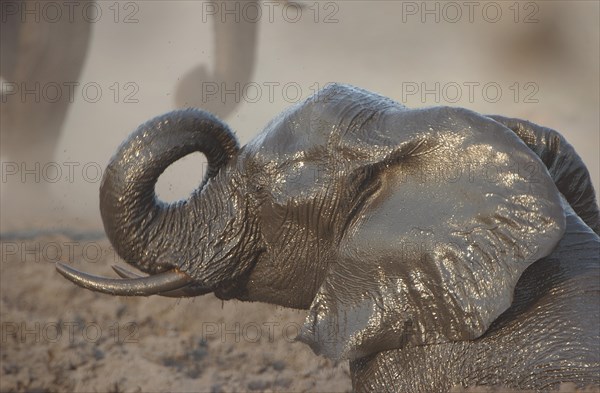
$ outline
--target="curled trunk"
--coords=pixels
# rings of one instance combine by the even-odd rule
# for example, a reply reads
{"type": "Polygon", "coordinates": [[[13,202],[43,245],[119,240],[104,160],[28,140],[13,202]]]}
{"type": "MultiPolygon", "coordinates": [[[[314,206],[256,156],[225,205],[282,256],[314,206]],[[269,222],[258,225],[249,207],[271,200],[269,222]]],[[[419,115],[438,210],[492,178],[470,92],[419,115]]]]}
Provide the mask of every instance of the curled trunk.
{"type": "MultiPolygon", "coordinates": [[[[200,207],[207,204],[216,209],[221,208],[206,185],[239,150],[236,139],[226,125],[206,112],[188,109],[169,113],[151,120],[139,127],[119,148],[107,167],[100,189],[100,208],[106,234],[119,255],[127,262],[145,272],[152,274],[176,267],[182,269],[190,247],[199,246],[191,243],[204,235],[198,233],[206,223],[205,210],[200,207]],[[188,200],[168,204],[158,200],[154,188],[159,176],[171,163],[193,152],[202,152],[207,157],[209,166],[204,181],[188,200]]],[[[221,189],[223,185],[211,186],[221,189]]]]}

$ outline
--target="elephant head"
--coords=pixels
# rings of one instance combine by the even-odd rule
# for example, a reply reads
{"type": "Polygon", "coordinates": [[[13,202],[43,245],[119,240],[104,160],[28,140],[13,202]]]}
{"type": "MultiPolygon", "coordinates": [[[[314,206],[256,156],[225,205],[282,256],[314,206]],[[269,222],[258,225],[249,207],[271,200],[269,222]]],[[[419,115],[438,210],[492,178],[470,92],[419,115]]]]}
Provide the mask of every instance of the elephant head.
{"type": "Polygon", "coordinates": [[[100,189],[102,218],[111,243],[126,262],[151,275],[140,279],[120,269],[123,280],[93,277],[59,264],[59,272],[86,288],[119,295],[165,294],[184,297],[213,291],[220,298],[267,302],[310,311],[299,338],[319,353],[334,358],[356,359],[389,349],[474,339],[482,335],[496,318],[510,307],[515,286],[525,268],[551,252],[565,231],[565,214],[561,202],[561,192],[592,229],[599,232],[598,211],[588,172],[578,156],[557,132],[528,123],[500,117],[488,117],[460,108],[439,107],[411,110],[389,99],[351,86],[333,84],[273,119],[257,137],[240,150],[228,127],[207,113],[191,109],[169,113],[142,125],[122,144],[108,166],[100,189]],[[187,200],[169,204],[158,201],[153,189],[159,175],[171,163],[194,150],[203,152],[211,164],[204,182],[187,200]]]}

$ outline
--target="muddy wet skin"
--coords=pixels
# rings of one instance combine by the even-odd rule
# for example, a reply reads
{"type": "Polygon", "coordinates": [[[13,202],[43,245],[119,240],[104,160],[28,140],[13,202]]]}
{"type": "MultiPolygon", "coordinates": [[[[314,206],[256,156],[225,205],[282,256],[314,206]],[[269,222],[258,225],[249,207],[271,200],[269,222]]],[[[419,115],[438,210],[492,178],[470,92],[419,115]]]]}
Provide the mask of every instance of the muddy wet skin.
{"type": "Polygon", "coordinates": [[[359,391],[448,391],[453,387],[487,385],[521,389],[550,390],[567,381],[581,387],[599,383],[600,339],[596,323],[600,309],[598,265],[600,215],[589,173],[578,154],[558,132],[526,121],[498,116],[483,116],[463,108],[437,107],[413,110],[382,96],[350,85],[332,84],[273,119],[257,137],[241,148],[227,125],[207,112],[189,109],[171,112],[144,123],[122,144],[109,163],[100,188],[100,208],[107,236],[120,258],[149,276],[115,268],[121,279],[94,276],[59,263],[56,270],[80,286],[110,295],[157,295],[191,297],[213,291],[218,298],[268,303],[290,308],[310,310],[296,337],[318,354],[337,362],[349,360],[353,387],[359,391]],[[209,166],[203,182],[187,200],[168,204],[158,201],[153,190],[159,175],[172,163],[195,150],[206,154],[209,166]],[[452,178],[440,178],[440,168],[454,168],[452,178]]]}
{"type": "Polygon", "coordinates": [[[600,66],[600,3],[587,1],[456,2],[386,1],[79,1],[1,0],[0,30],[0,392],[454,392],[600,392],[600,293],[598,229],[600,66]]]}

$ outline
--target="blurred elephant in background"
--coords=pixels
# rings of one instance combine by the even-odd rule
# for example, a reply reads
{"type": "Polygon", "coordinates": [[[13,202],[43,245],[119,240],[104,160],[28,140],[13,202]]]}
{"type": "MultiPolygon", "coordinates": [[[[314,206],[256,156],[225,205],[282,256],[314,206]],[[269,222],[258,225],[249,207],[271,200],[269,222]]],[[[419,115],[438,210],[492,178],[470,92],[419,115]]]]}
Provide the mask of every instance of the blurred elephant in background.
{"type": "MultiPolygon", "coordinates": [[[[1,156],[44,162],[51,161],[76,87],[88,51],[93,23],[83,10],[94,0],[88,0],[73,2],[73,11],[68,18],[69,6],[61,9],[62,16],[55,21],[40,16],[45,6],[44,2],[30,0],[19,2],[2,2],[1,59],[0,75],[3,79],[3,90],[1,112],[1,156]],[[56,85],[63,93],[56,95],[56,85]]],[[[205,65],[200,65],[184,76],[177,86],[176,106],[200,106],[222,117],[228,116],[238,103],[233,100],[221,102],[220,95],[213,100],[202,101],[202,83],[209,82],[213,85],[224,83],[228,86],[238,83],[245,84],[251,77],[255,61],[257,23],[231,15],[224,16],[222,12],[210,13],[215,33],[215,57],[212,74],[207,71],[205,65]]],[[[257,1],[244,1],[245,6],[256,5],[257,1]]]]}
{"type": "MultiPolygon", "coordinates": [[[[65,13],[54,22],[40,16],[45,2],[43,1],[2,2],[2,17],[0,41],[0,76],[3,80],[0,120],[1,156],[28,161],[48,162],[52,159],[69,106],[74,98],[75,84],[78,82],[88,49],[91,35],[91,23],[84,19],[83,12],[72,12],[72,21],[65,13]]],[[[78,3],[79,11],[93,0],[85,0],[78,3]]]]}
{"type": "MultiPolygon", "coordinates": [[[[227,3],[215,3],[215,9],[208,9],[207,13],[213,17],[213,24],[215,40],[215,58],[212,73],[208,71],[205,64],[199,65],[185,74],[177,84],[175,98],[176,106],[181,108],[188,107],[197,107],[205,109],[221,118],[225,118],[236,108],[239,103],[235,98],[231,99],[232,95],[224,97],[223,93],[227,90],[234,90],[235,84],[239,84],[241,90],[249,82],[253,74],[257,46],[258,24],[251,15],[241,12],[227,14],[223,8],[227,3]]],[[[259,9],[259,1],[245,0],[240,2],[231,2],[240,9],[251,10],[259,9]]]]}
{"type": "Polygon", "coordinates": [[[108,166],[100,189],[100,207],[106,233],[116,251],[126,262],[149,274],[146,278],[116,267],[123,280],[91,276],[59,263],[58,272],[86,288],[117,295],[193,296],[211,292],[222,299],[266,302],[309,311],[298,339],[328,358],[349,360],[354,389],[361,391],[444,392],[455,386],[496,385],[524,389],[547,390],[567,381],[581,386],[600,383],[599,280],[600,215],[587,168],[567,141],[556,131],[517,119],[482,115],[460,108],[439,107],[411,110],[385,97],[347,85],[331,85],[272,120],[260,135],[240,149],[229,127],[206,112],[188,109],[160,116],[141,126],[122,144],[108,166]],[[186,200],[168,204],[158,201],[153,190],[159,175],[174,161],[197,150],[205,154],[210,164],[203,184],[186,200]]]}

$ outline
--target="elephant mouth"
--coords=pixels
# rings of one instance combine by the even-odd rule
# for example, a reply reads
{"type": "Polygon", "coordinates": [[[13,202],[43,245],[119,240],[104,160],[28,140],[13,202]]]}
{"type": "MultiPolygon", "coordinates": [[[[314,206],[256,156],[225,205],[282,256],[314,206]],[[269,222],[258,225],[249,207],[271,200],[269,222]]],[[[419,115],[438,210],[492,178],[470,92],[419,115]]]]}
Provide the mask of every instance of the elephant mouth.
{"type": "Polygon", "coordinates": [[[121,296],[147,296],[156,295],[179,298],[184,297],[193,297],[212,292],[213,289],[199,285],[188,275],[176,269],[148,276],[142,276],[116,265],[112,266],[113,270],[122,278],[110,278],[92,275],[73,268],[66,264],[58,262],[56,266],[57,271],[66,278],[76,284],[87,289],[107,294],[121,296]]]}

